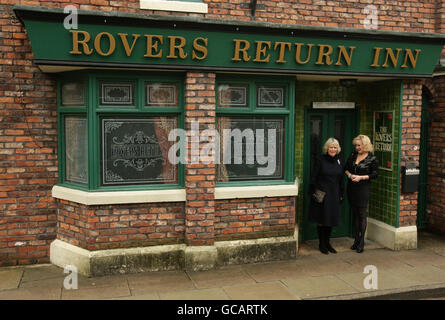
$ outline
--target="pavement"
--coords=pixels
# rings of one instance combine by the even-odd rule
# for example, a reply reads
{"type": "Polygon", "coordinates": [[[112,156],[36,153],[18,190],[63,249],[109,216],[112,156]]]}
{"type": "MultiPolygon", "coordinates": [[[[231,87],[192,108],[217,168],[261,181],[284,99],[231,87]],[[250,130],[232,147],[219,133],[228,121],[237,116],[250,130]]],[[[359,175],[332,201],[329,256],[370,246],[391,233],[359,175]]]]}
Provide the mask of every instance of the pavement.
{"type": "Polygon", "coordinates": [[[339,253],[326,255],[320,253],[317,248],[317,241],[308,241],[300,245],[297,259],[285,261],[230,266],[208,271],[193,272],[183,271],[150,272],[89,278],[78,275],[78,289],[66,289],[63,282],[67,276],[62,269],[51,264],[0,268],[0,300],[99,300],[103,299],[136,300],[319,300],[392,299],[442,299],[445,295],[445,236],[425,232],[419,233],[417,249],[396,251],[386,249],[368,240],[363,253],[359,254],[349,249],[353,239],[345,238],[330,239],[332,244],[339,253]]]}

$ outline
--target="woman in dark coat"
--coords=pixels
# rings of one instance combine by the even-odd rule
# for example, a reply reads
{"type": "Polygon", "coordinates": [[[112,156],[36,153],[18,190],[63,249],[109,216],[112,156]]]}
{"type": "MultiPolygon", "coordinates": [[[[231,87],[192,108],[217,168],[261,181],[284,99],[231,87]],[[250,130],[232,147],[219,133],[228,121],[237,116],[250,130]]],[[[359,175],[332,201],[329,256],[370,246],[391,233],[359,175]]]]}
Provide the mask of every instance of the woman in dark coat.
{"type": "Polygon", "coordinates": [[[333,227],[339,224],[340,216],[340,204],[344,196],[344,164],[338,155],[341,149],[338,141],[333,138],[329,138],[324,145],[323,150],[323,155],[317,159],[311,176],[310,191],[311,195],[318,189],[326,193],[322,203],[318,203],[312,199],[310,207],[309,220],[317,222],[317,230],[319,238],[319,250],[325,254],[338,252],[330,245],[330,235],[333,227]]]}
{"type": "Polygon", "coordinates": [[[356,151],[351,154],[346,163],[345,172],[349,179],[347,187],[348,201],[349,201],[354,218],[355,241],[351,248],[359,253],[363,252],[364,248],[364,239],[367,226],[366,209],[369,201],[370,191],[370,181],[377,178],[378,174],[378,162],[376,158],[372,153],[373,151],[373,147],[368,136],[360,135],[353,139],[353,143],[356,151]]]}

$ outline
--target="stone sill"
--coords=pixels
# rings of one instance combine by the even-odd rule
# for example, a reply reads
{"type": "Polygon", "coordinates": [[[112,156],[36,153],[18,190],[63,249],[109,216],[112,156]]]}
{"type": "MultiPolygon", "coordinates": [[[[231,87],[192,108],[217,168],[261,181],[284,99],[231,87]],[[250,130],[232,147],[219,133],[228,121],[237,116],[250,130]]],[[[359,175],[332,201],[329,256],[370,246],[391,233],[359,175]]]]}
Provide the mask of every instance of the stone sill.
{"type": "MultiPolygon", "coordinates": [[[[186,202],[186,189],[153,190],[145,191],[124,191],[102,192],[88,192],[61,186],[55,185],[52,190],[52,196],[58,199],[65,200],[86,205],[106,205],[119,204],[142,203],[171,202],[186,202]]],[[[277,185],[259,186],[237,187],[215,187],[215,200],[234,199],[271,197],[298,196],[298,182],[292,185],[277,185]]]]}
{"type": "Polygon", "coordinates": [[[196,13],[208,13],[208,5],[204,3],[197,2],[177,1],[155,0],[140,0],[140,9],[154,10],[169,11],[183,12],[196,13]]]}

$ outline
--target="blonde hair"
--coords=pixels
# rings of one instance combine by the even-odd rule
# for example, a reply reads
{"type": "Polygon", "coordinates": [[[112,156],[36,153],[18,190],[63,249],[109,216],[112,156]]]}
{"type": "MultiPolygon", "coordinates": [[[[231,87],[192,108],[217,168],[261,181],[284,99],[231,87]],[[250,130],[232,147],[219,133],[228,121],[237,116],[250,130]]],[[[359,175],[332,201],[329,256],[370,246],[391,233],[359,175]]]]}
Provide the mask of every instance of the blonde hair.
{"type": "Polygon", "coordinates": [[[353,139],[352,143],[354,144],[355,141],[358,140],[362,143],[363,147],[363,151],[372,153],[374,152],[374,148],[369,137],[365,135],[359,135],[353,139]]]}
{"type": "Polygon", "coordinates": [[[337,147],[337,153],[338,155],[341,151],[341,148],[338,140],[332,137],[328,139],[327,140],[323,147],[323,153],[327,153],[330,146],[333,145],[336,147],[337,147]]]}

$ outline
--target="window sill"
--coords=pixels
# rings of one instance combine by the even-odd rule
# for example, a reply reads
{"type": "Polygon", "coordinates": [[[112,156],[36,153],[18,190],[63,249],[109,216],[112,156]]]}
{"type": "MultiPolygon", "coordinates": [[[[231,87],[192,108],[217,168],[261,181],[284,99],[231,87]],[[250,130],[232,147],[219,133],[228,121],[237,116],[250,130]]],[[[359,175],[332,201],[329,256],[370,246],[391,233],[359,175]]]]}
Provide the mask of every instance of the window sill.
{"type": "Polygon", "coordinates": [[[140,0],[140,9],[142,9],[168,11],[186,12],[193,13],[208,13],[208,5],[204,3],[197,2],[177,1],[155,0],[140,0]]]}
{"type": "Polygon", "coordinates": [[[297,196],[299,189],[299,183],[298,178],[294,184],[286,185],[271,185],[257,186],[235,187],[215,187],[215,200],[245,198],[277,197],[292,196],[297,196]]]}
{"type": "Polygon", "coordinates": [[[55,185],[52,190],[52,196],[58,199],[65,200],[86,205],[104,205],[119,204],[142,203],[171,202],[182,202],[186,201],[186,194],[185,189],[154,190],[144,191],[126,191],[104,192],[88,192],[55,185]]]}

